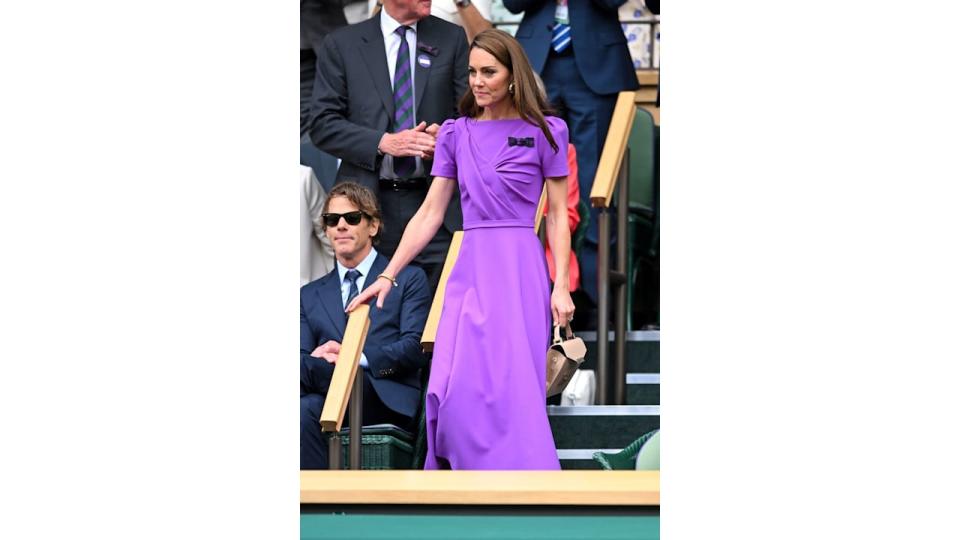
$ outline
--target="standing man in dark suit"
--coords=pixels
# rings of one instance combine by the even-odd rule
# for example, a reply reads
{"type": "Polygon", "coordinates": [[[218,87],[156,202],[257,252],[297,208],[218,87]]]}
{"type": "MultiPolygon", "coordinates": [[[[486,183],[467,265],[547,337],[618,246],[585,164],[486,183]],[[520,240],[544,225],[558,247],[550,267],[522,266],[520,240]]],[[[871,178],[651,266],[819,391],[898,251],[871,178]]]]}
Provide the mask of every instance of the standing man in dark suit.
{"type": "Polygon", "coordinates": [[[383,272],[389,261],[373,247],[381,230],[381,214],[372,191],[352,182],[345,182],[335,186],[325,202],[322,215],[325,231],[335,250],[336,267],[325,276],[302,287],[300,294],[300,422],[300,466],[302,470],[328,468],[328,439],[321,432],[319,419],[340,349],[347,320],[344,307],[363,289],[379,279],[394,281],[396,290],[379,310],[374,304],[370,312],[370,326],[360,361],[364,378],[363,403],[363,424],[391,423],[404,428],[410,428],[421,399],[420,370],[425,368],[427,361],[420,344],[431,301],[431,297],[423,270],[410,265],[396,276],[386,276],[383,272]]]}
{"type": "MultiPolygon", "coordinates": [[[[343,160],[336,179],[352,178],[379,194],[384,214],[384,232],[379,249],[388,257],[393,255],[407,223],[423,202],[432,179],[429,175],[437,130],[443,121],[455,116],[457,102],[466,91],[468,55],[465,33],[462,28],[430,15],[430,2],[422,0],[386,0],[380,13],[368,20],[335,31],[326,37],[319,57],[309,132],[315,146],[343,160]]],[[[426,271],[431,285],[435,290],[453,232],[463,227],[458,195],[444,218],[444,226],[414,262],[426,271]]]]}
{"type": "MultiPolygon", "coordinates": [[[[639,85],[624,34],[618,18],[618,8],[627,0],[504,0],[504,6],[512,13],[525,13],[515,36],[523,47],[534,69],[541,74],[551,103],[558,109],[569,127],[572,142],[576,149],[581,200],[588,202],[599,159],[619,92],[638,89],[639,85]]],[[[581,267],[583,288],[593,302],[597,301],[597,275],[598,209],[592,209],[586,240],[578,257],[581,267]]]]}

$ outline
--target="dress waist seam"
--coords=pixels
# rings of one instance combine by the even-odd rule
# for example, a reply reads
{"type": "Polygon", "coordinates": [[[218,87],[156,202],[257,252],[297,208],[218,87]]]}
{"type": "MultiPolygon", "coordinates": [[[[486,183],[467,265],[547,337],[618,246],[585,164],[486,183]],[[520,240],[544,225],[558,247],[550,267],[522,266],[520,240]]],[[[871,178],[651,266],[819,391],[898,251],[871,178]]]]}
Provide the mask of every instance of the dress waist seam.
{"type": "Polygon", "coordinates": [[[528,228],[532,230],[534,225],[532,221],[521,219],[510,219],[508,220],[486,220],[471,222],[465,222],[463,226],[464,230],[478,229],[483,228],[528,228]]]}

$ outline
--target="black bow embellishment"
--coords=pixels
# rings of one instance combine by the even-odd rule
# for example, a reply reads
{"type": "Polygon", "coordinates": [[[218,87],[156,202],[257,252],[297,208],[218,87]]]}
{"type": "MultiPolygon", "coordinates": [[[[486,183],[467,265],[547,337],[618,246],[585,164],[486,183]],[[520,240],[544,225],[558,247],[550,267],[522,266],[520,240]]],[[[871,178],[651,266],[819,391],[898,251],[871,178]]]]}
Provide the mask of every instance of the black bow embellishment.
{"type": "Polygon", "coordinates": [[[512,147],[513,146],[522,146],[533,148],[534,146],[534,141],[533,137],[518,138],[512,137],[508,137],[508,145],[512,147]]]}
{"type": "Polygon", "coordinates": [[[437,56],[439,52],[439,49],[433,46],[429,45],[425,43],[418,43],[417,49],[428,54],[432,56],[437,56]]]}

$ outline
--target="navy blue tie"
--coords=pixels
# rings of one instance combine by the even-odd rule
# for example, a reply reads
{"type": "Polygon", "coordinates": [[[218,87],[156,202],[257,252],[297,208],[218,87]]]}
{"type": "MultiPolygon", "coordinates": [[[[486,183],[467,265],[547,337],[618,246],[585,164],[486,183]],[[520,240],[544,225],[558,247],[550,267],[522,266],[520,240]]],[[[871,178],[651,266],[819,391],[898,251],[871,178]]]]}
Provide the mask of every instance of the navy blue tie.
{"type": "Polygon", "coordinates": [[[349,269],[345,275],[345,281],[350,283],[350,287],[345,305],[344,304],[345,309],[350,303],[359,293],[357,282],[358,279],[361,275],[359,271],[355,269],[349,269]]]}

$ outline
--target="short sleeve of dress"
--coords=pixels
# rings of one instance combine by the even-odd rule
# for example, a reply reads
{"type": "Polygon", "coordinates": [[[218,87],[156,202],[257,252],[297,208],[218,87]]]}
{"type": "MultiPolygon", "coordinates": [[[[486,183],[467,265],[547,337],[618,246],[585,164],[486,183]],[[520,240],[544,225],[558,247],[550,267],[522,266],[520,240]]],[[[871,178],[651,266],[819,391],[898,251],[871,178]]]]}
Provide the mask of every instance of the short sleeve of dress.
{"type": "Polygon", "coordinates": [[[455,148],[456,150],[456,136],[455,119],[445,120],[438,132],[431,174],[436,177],[443,177],[453,179],[457,179],[457,170],[455,148]]]}
{"type": "Polygon", "coordinates": [[[556,117],[548,116],[546,120],[547,125],[558,147],[558,151],[554,152],[544,134],[541,131],[540,138],[543,144],[540,144],[541,166],[544,177],[560,177],[569,175],[567,155],[569,135],[566,123],[561,119],[556,117]]]}

